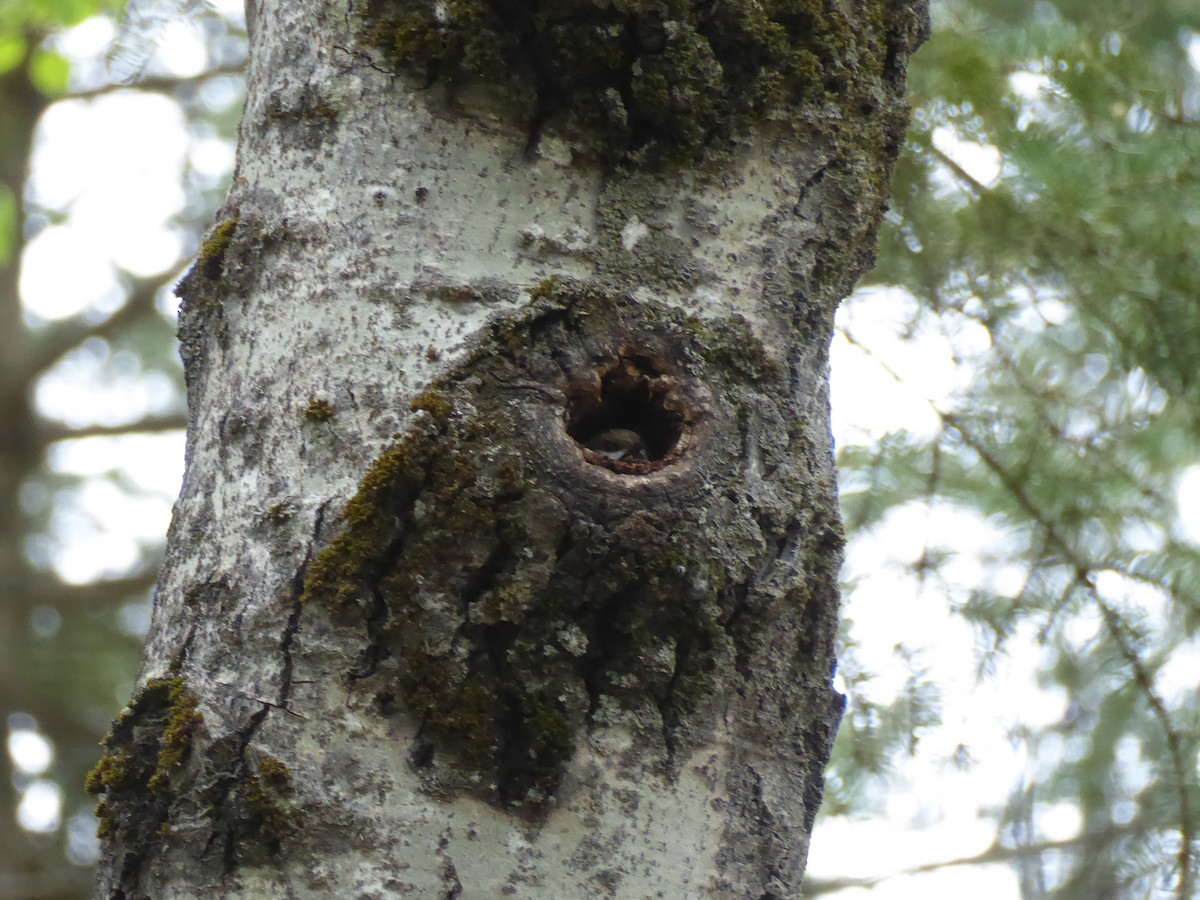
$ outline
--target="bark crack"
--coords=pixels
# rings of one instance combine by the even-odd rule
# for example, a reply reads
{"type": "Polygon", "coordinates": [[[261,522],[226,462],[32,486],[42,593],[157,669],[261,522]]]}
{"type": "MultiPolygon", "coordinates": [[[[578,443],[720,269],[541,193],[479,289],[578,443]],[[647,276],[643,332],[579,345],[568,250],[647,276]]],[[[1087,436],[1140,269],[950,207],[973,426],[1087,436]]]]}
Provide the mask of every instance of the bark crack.
{"type": "Polygon", "coordinates": [[[232,814],[228,807],[230,796],[246,771],[245,752],[254,735],[270,711],[271,705],[264,705],[251,716],[247,725],[235,733],[236,743],[229,768],[220,774],[216,780],[214,801],[212,805],[213,828],[204,850],[205,856],[212,852],[215,844],[221,841],[222,875],[229,876],[237,867],[237,837],[232,814]]]}
{"type": "Polygon", "coordinates": [[[677,732],[682,723],[682,717],[675,698],[675,691],[690,654],[690,642],[682,637],[675,643],[673,670],[667,684],[659,706],[662,723],[663,740],[666,752],[666,762],[669,770],[673,770],[679,742],[677,736],[677,732]]]}
{"type": "Polygon", "coordinates": [[[443,896],[446,900],[457,900],[463,895],[463,887],[452,859],[448,851],[450,835],[450,830],[448,829],[440,835],[436,854],[440,859],[440,875],[444,891],[443,896]]]}
{"type": "Polygon", "coordinates": [[[288,712],[288,703],[290,696],[294,664],[292,653],[292,645],[299,628],[299,624],[303,608],[303,595],[308,569],[313,556],[313,551],[323,526],[325,513],[330,501],[325,501],[317,509],[311,538],[306,546],[304,557],[297,569],[292,581],[291,608],[281,640],[281,652],[283,659],[278,705],[282,709],[288,712]]]}
{"type": "Polygon", "coordinates": [[[354,59],[359,60],[369,68],[384,74],[393,80],[396,76],[394,70],[379,66],[374,61],[369,54],[349,48],[339,44],[334,44],[331,48],[335,51],[339,51],[354,59]]]}
{"type": "Polygon", "coordinates": [[[804,532],[804,525],[799,521],[792,521],[776,538],[769,537],[772,530],[767,521],[756,510],[750,510],[762,538],[769,548],[756,571],[743,581],[731,586],[724,591],[724,598],[730,601],[728,610],[719,621],[721,626],[730,637],[734,646],[734,667],[745,680],[750,681],[753,676],[751,661],[753,648],[749,646],[740,626],[751,607],[751,597],[761,583],[768,581],[781,565],[791,565],[795,561],[804,532]]]}
{"type": "Polygon", "coordinates": [[[328,505],[327,501],[318,507],[314,521],[312,536],[305,546],[305,553],[293,576],[289,612],[280,640],[280,652],[283,660],[280,671],[280,683],[276,702],[257,700],[262,706],[250,716],[246,725],[236,732],[236,741],[228,769],[217,780],[215,801],[212,805],[214,827],[205,847],[205,854],[211,853],[216,843],[221,840],[223,875],[228,876],[236,869],[239,835],[236,810],[231,809],[231,797],[246,780],[254,777],[247,756],[247,750],[272,709],[278,708],[294,715],[288,707],[291,691],[294,666],[292,647],[299,628],[303,607],[304,586],[314,547],[319,537],[328,505]]]}

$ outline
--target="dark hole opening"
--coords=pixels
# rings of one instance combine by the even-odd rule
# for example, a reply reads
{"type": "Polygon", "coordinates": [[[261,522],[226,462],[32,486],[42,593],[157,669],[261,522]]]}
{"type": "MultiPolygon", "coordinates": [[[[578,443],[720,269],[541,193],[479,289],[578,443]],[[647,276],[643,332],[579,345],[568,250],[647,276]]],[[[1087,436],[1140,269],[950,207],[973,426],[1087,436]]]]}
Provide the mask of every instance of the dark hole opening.
{"type": "Polygon", "coordinates": [[[435,753],[435,748],[433,744],[428,742],[417,742],[410,753],[410,761],[414,768],[421,769],[427,768],[431,766],[433,762],[435,753]]]}
{"type": "Polygon", "coordinates": [[[671,458],[679,445],[685,426],[683,411],[679,407],[675,379],[661,373],[650,357],[640,355],[623,357],[600,376],[598,393],[594,386],[574,396],[567,406],[567,432],[574,440],[598,458],[592,461],[620,463],[661,462],[671,458]]]}

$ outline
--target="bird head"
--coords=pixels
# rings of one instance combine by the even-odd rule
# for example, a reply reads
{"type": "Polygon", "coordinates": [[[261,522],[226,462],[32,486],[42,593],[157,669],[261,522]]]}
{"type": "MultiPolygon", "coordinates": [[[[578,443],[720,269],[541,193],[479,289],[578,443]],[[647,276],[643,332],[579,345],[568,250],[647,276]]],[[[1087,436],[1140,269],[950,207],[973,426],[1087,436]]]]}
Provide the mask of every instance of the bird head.
{"type": "Polygon", "coordinates": [[[599,433],[586,440],[583,445],[587,448],[611,459],[629,461],[647,461],[646,447],[641,436],[635,431],[625,428],[612,428],[599,433]]]}

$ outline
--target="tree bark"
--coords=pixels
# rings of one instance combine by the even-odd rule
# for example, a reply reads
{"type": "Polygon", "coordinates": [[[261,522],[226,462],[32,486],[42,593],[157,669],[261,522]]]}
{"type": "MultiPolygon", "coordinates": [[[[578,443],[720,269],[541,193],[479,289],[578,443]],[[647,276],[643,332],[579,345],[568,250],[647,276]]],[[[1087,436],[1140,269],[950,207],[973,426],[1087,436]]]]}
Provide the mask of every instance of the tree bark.
{"type": "Polygon", "coordinates": [[[923,3],[884,2],[568,5],[283,2],[264,0],[252,14],[252,56],[236,177],[223,214],[180,291],[190,413],[186,476],[171,530],[139,692],[116,723],[92,780],[106,841],[100,896],[797,897],[825,765],[843,703],[832,681],[841,542],[828,416],[827,351],[836,304],[868,266],[907,112],[902,97],[907,60],[927,30],[923,3]],[[600,437],[617,428],[642,444],[623,458],[600,437]]]}

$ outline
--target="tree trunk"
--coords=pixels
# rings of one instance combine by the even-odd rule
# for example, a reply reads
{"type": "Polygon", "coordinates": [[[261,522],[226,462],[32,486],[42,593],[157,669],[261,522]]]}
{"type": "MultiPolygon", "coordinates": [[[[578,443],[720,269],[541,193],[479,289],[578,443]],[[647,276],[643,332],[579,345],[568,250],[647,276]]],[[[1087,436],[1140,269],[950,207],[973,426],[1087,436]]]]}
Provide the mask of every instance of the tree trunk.
{"type": "Polygon", "coordinates": [[[116,723],[92,780],[107,841],[100,896],[796,897],[842,699],[832,688],[841,542],[828,416],[827,349],[836,304],[868,265],[906,115],[901,93],[908,58],[926,31],[923,4],[878,0],[786,4],[644,2],[610,5],[377,0],[356,4],[264,0],[251,17],[253,48],[237,175],[223,215],[182,286],[181,328],[191,413],[185,482],[173,522],[139,691],[116,723]]]}

